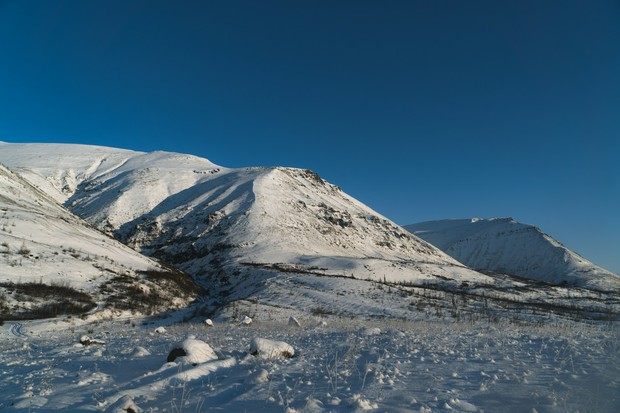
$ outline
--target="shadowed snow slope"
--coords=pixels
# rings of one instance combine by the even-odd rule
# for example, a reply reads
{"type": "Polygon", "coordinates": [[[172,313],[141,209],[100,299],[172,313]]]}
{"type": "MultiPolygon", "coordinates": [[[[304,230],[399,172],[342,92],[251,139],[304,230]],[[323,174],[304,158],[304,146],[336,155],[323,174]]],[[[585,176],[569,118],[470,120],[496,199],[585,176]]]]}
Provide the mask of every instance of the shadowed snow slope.
{"type": "Polygon", "coordinates": [[[185,291],[168,284],[167,279],[177,275],[189,282],[186,275],[166,268],[96,230],[19,176],[0,164],[0,291],[3,297],[0,301],[0,317],[9,318],[48,316],[61,313],[71,307],[70,302],[80,302],[70,312],[79,312],[97,304],[109,304],[113,307],[123,306],[123,300],[118,295],[131,287],[157,296],[158,300],[150,310],[158,310],[186,306],[196,295],[196,291],[185,291]]]}
{"type": "Polygon", "coordinates": [[[407,230],[434,245],[464,264],[474,269],[504,273],[529,279],[547,282],[556,284],[566,282],[588,287],[619,290],[620,279],[615,275],[586,260],[534,226],[517,222],[511,218],[480,219],[479,218],[432,221],[404,226],[407,230]]]}

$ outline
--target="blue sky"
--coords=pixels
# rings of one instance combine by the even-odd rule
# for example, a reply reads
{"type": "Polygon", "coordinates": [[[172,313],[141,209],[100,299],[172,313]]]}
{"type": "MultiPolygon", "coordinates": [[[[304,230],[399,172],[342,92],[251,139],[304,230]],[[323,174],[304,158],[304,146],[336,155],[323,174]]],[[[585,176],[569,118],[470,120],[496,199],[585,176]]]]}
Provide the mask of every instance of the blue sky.
{"type": "Polygon", "coordinates": [[[162,150],[191,153],[225,166],[283,165],[313,169],[326,179],[400,224],[447,218],[511,216],[520,221],[535,224],[587,258],[615,272],[620,270],[620,3],[616,1],[259,1],[0,1],[0,140],[11,142],[60,142],[97,144],[145,151],[162,150]]]}

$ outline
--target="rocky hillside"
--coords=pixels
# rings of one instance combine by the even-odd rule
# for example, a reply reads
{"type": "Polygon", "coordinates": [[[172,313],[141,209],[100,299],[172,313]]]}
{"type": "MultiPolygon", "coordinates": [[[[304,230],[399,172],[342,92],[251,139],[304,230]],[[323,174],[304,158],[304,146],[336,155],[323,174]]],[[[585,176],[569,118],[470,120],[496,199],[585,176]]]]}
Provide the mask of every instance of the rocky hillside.
{"type": "Polygon", "coordinates": [[[199,290],[186,274],[154,261],[142,255],[95,229],[60,205],[53,199],[5,167],[0,164],[0,319],[38,318],[63,314],[83,314],[97,307],[120,310],[128,309],[147,314],[167,309],[183,307],[196,298],[199,290]]]}

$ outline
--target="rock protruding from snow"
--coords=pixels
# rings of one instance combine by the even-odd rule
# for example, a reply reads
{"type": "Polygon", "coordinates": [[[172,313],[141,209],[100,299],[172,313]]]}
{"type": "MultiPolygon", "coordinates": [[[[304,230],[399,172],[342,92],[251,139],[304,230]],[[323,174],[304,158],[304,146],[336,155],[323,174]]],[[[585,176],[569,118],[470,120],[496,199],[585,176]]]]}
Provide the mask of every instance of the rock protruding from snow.
{"type": "Polygon", "coordinates": [[[92,338],[86,335],[82,335],[80,339],[80,343],[85,346],[92,345],[101,345],[105,344],[105,341],[98,339],[92,338]]]}
{"type": "Polygon", "coordinates": [[[366,327],[361,330],[361,335],[364,336],[370,336],[377,335],[381,334],[381,329],[377,327],[366,327]]]}
{"type": "Polygon", "coordinates": [[[294,348],[288,343],[281,341],[275,341],[262,338],[254,338],[251,343],[250,348],[250,354],[266,359],[287,358],[292,358],[295,354],[294,348]]]}
{"type": "Polygon", "coordinates": [[[167,332],[167,331],[164,327],[160,326],[158,327],[153,331],[158,334],[163,334],[167,332]]]}
{"type": "Polygon", "coordinates": [[[204,322],[204,324],[208,327],[214,327],[214,324],[212,320],[210,319],[206,319],[204,322]]]}
{"type": "Polygon", "coordinates": [[[167,358],[167,362],[172,362],[178,359],[185,364],[190,364],[194,365],[218,359],[218,357],[212,348],[208,344],[201,340],[197,339],[193,336],[190,336],[179,345],[172,349],[167,358]]]}
{"type": "Polygon", "coordinates": [[[290,316],[288,321],[288,325],[292,327],[301,327],[301,323],[298,320],[298,319],[293,316],[290,316]]]}
{"type": "Polygon", "coordinates": [[[123,396],[119,398],[116,402],[110,405],[105,411],[107,413],[139,413],[142,411],[134,402],[131,397],[127,395],[123,395],[123,396]]]}
{"type": "Polygon", "coordinates": [[[134,358],[140,358],[145,357],[151,355],[151,353],[145,348],[141,346],[136,346],[138,347],[135,347],[131,354],[131,357],[134,358]]]}

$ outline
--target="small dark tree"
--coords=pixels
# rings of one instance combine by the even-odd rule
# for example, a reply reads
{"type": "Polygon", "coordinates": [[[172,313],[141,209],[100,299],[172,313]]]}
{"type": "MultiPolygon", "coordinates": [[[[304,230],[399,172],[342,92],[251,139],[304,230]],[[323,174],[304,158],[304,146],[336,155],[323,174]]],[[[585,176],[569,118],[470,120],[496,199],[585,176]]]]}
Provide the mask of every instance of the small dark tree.
{"type": "Polygon", "coordinates": [[[30,254],[30,250],[26,247],[25,240],[20,247],[18,251],[19,254],[23,256],[28,256],[26,255],[30,254]]]}

